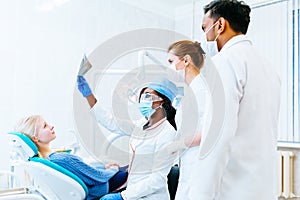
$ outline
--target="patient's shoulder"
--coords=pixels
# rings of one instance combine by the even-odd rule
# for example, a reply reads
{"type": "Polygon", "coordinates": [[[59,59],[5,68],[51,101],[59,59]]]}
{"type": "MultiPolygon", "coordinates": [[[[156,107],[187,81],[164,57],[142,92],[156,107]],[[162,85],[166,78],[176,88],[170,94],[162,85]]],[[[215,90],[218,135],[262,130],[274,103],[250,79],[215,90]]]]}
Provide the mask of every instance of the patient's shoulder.
{"type": "Polygon", "coordinates": [[[75,155],[67,153],[62,153],[54,152],[50,154],[49,153],[48,159],[53,162],[57,161],[57,162],[61,161],[65,162],[70,161],[81,161],[83,160],[79,157],[75,155]]]}

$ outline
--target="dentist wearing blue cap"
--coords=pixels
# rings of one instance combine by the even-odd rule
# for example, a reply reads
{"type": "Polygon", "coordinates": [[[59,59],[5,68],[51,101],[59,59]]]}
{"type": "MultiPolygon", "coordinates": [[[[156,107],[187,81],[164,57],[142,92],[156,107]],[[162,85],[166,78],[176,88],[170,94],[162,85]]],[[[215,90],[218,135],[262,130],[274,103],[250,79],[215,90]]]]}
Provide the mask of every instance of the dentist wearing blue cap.
{"type": "MultiPolygon", "coordinates": [[[[133,134],[130,140],[130,148],[132,152],[132,156],[128,171],[129,172],[126,190],[121,192],[113,193],[103,196],[100,200],[143,199],[155,200],[160,199],[170,199],[167,183],[167,176],[174,162],[174,157],[170,156],[165,148],[174,140],[176,133],[176,128],[175,118],[176,110],[171,104],[177,94],[177,89],[176,85],[167,79],[163,78],[162,79],[149,83],[141,91],[139,97],[139,108],[141,113],[147,121],[136,135],[136,130],[132,130],[133,134]]],[[[91,91],[88,84],[83,76],[78,76],[77,82],[79,90],[87,100],[98,122],[110,131],[115,133],[126,134],[118,126],[111,113],[105,110],[97,100],[91,91]]],[[[133,126],[129,123],[127,128],[133,126]]]]}

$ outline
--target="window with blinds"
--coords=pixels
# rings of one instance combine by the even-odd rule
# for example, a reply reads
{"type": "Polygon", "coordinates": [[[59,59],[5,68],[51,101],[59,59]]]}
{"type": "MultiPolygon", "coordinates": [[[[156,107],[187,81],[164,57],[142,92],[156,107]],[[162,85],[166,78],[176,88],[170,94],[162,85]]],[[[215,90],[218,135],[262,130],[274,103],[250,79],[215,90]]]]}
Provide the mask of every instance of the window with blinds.
{"type": "Polygon", "coordinates": [[[280,76],[282,85],[281,92],[281,103],[280,118],[278,138],[278,143],[283,143],[288,146],[295,145],[300,145],[300,134],[299,123],[300,125],[299,110],[300,105],[299,98],[300,97],[299,88],[300,79],[299,62],[299,0],[280,0],[278,1],[270,1],[253,5],[252,4],[251,20],[249,28],[248,35],[252,40],[254,44],[261,54],[265,56],[280,76]]]}

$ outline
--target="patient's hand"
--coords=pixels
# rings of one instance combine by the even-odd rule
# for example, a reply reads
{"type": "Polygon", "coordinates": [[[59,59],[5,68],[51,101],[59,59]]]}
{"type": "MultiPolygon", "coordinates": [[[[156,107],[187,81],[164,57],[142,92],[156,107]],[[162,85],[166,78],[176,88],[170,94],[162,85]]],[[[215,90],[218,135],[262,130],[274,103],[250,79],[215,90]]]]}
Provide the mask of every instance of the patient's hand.
{"type": "Polygon", "coordinates": [[[115,168],[119,169],[120,165],[119,167],[119,164],[115,163],[111,163],[104,166],[106,167],[104,168],[109,169],[115,169],[115,168]]]}

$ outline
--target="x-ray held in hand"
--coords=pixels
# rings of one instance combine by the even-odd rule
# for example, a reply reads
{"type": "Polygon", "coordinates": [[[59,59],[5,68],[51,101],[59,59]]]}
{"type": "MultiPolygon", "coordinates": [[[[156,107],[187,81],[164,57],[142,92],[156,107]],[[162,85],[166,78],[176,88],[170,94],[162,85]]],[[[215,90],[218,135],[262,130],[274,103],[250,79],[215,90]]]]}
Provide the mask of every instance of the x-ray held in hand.
{"type": "Polygon", "coordinates": [[[78,74],[78,76],[84,76],[92,67],[91,63],[89,61],[86,56],[85,54],[81,62],[80,67],[78,74]]]}

